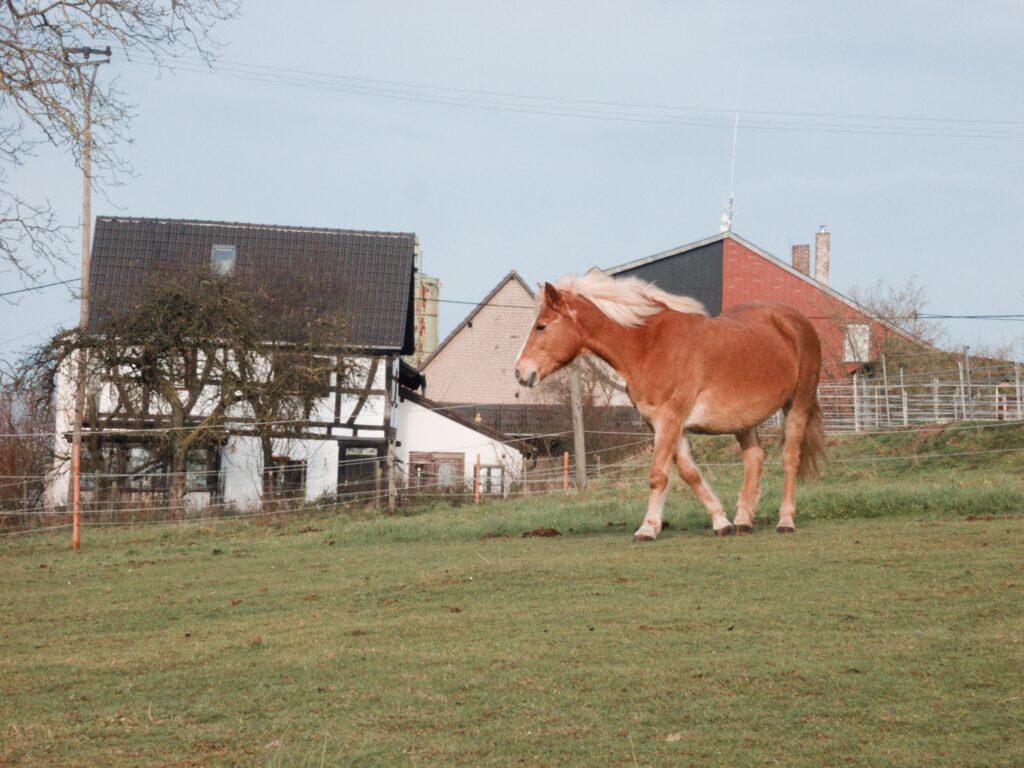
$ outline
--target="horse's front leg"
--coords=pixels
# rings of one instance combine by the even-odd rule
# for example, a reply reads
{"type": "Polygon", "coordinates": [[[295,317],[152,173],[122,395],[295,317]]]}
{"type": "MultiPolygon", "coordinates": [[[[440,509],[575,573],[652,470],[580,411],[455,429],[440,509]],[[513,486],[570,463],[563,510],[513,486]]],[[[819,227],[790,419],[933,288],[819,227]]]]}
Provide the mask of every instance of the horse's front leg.
{"type": "Polygon", "coordinates": [[[663,511],[667,494],[669,474],[681,431],[681,424],[673,419],[655,425],[655,437],[652,463],[650,473],[650,487],[647,511],[642,524],[633,535],[633,541],[654,541],[662,529],[663,519],[663,511]]]}

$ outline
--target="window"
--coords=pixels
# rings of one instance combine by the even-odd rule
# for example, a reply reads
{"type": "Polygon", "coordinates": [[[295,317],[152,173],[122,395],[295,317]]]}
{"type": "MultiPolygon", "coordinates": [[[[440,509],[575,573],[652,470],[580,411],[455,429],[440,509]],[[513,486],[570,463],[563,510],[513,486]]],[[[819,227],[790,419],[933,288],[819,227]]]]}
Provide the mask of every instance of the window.
{"type": "Polygon", "coordinates": [[[214,274],[221,276],[229,276],[233,274],[235,265],[236,255],[236,245],[213,245],[211,251],[211,268],[214,274]]]}
{"type": "Polygon", "coordinates": [[[504,472],[502,466],[480,466],[480,493],[483,495],[502,495],[504,490],[504,472]]]}
{"type": "Polygon", "coordinates": [[[870,358],[870,326],[866,323],[850,323],[845,327],[843,358],[844,362],[867,362],[870,358]]]}
{"type": "MultiPolygon", "coordinates": [[[[115,490],[152,494],[164,494],[172,484],[171,469],[153,444],[116,443],[103,446],[98,453],[84,451],[83,461],[89,469],[88,473],[83,472],[83,482],[89,490],[108,492],[115,490]]],[[[186,491],[216,494],[220,491],[219,451],[216,446],[202,446],[189,449],[186,455],[186,491]]]]}
{"type": "Polygon", "coordinates": [[[286,496],[297,496],[304,490],[306,477],[306,462],[278,456],[272,458],[271,464],[267,471],[270,477],[270,486],[275,495],[286,496]]]}
{"type": "Polygon", "coordinates": [[[192,492],[196,491],[203,492],[215,492],[218,484],[218,451],[204,447],[191,448],[186,455],[187,491],[192,492]]]}
{"type": "Polygon", "coordinates": [[[342,453],[339,462],[339,483],[347,487],[357,485],[361,487],[375,485],[377,481],[377,474],[380,463],[380,450],[375,446],[346,446],[341,448],[342,453]]]}
{"type": "Polygon", "coordinates": [[[442,490],[452,490],[462,486],[464,475],[464,456],[460,453],[421,453],[411,452],[409,456],[409,485],[425,491],[442,490]]]}

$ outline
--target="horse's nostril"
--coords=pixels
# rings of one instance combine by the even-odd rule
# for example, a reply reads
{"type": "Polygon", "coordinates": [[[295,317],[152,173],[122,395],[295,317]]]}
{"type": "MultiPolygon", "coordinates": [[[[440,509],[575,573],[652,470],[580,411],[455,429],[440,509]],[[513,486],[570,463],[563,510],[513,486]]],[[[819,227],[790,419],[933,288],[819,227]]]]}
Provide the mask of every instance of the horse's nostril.
{"type": "Polygon", "coordinates": [[[518,367],[515,371],[515,378],[520,385],[527,387],[533,387],[536,379],[536,372],[531,372],[525,376],[521,373],[518,367]]]}

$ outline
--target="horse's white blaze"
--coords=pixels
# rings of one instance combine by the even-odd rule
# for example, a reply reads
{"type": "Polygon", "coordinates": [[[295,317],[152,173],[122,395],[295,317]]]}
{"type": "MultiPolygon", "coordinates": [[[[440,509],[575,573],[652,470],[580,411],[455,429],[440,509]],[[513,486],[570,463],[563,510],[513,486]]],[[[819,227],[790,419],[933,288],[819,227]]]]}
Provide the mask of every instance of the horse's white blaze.
{"type": "Polygon", "coordinates": [[[531,331],[527,332],[516,358],[514,369],[517,380],[525,386],[525,382],[531,382],[529,386],[534,387],[540,382],[540,378],[537,362],[529,360],[524,360],[523,355],[532,333],[532,329],[536,324],[536,316],[531,327],[531,331]]]}

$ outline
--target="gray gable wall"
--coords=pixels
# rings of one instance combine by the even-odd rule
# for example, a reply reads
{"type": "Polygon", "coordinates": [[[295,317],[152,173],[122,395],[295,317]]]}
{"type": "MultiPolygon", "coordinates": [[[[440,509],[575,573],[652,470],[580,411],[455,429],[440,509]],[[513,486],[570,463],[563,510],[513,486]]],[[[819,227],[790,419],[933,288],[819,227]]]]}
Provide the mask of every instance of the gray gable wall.
{"type": "Polygon", "coordinates": [[[722,309],[723,281],[723,245],[721,239],[678,252],[609,269],[605,273],[617,277],[636,277],[652,283],[663,290],[673,294],[693,297],[702,302],[712,316],[719,314],[722,309]]]}

